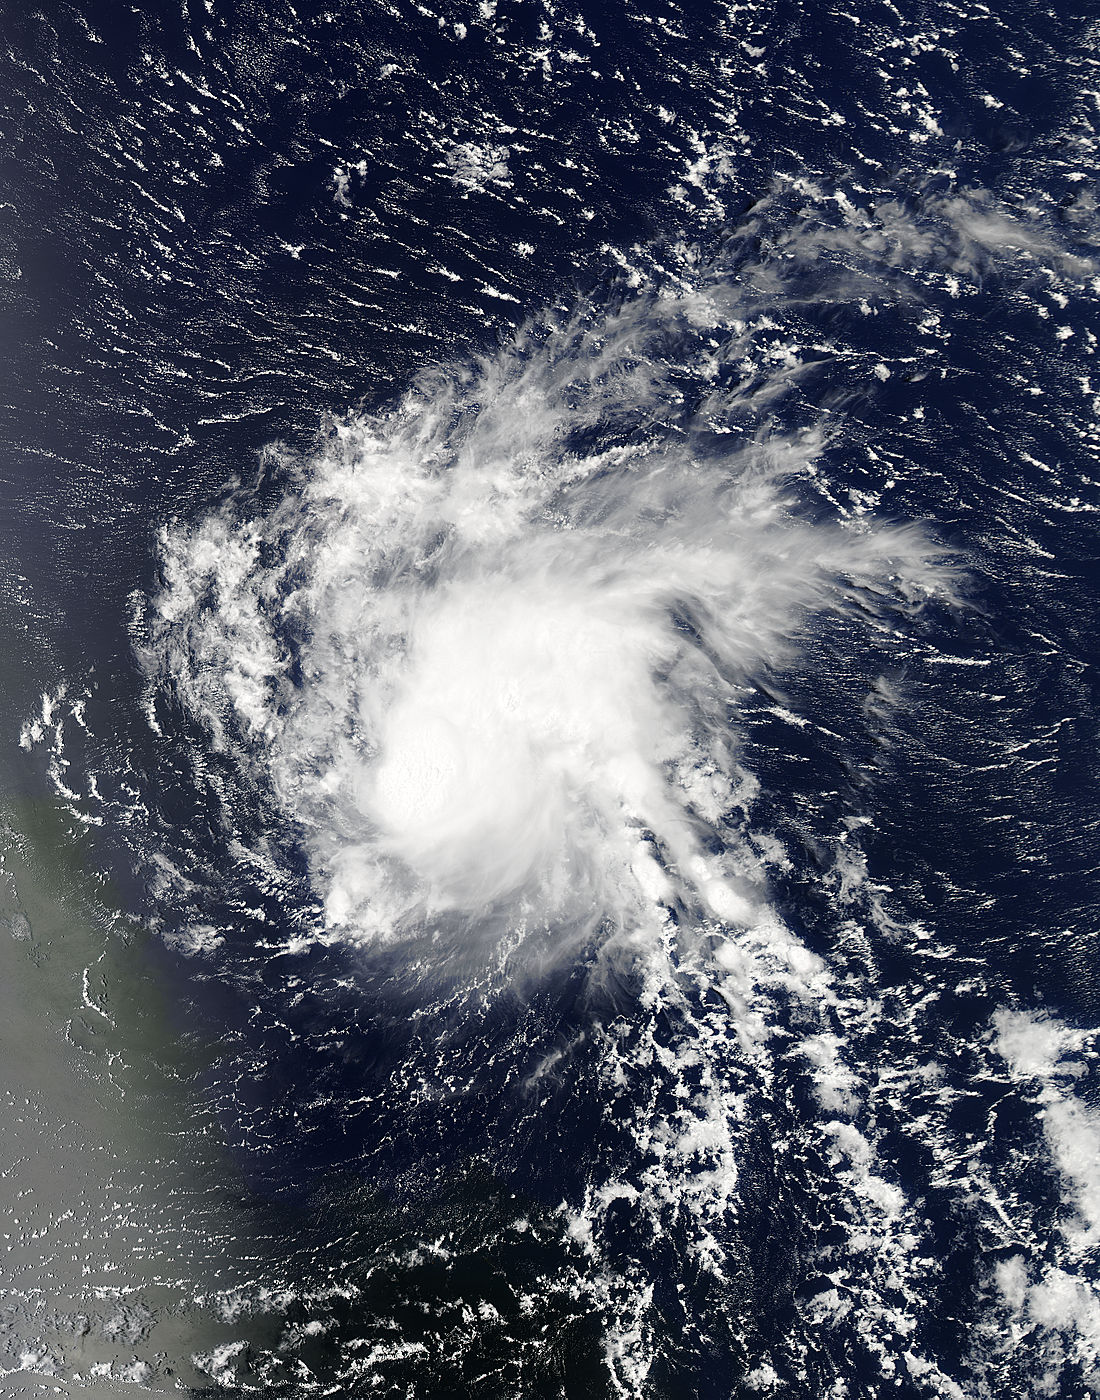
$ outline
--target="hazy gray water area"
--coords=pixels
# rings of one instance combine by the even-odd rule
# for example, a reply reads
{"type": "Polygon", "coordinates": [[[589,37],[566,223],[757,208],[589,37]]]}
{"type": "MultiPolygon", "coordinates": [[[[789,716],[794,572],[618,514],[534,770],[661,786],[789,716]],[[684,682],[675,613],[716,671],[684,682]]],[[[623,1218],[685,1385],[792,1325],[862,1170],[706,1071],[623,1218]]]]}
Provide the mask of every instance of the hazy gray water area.
{"type": "Polygon", "coordinates": [[[3,999],[4,1131],[2,1136],[4,1335],[9,1347],[3,1383],[5,1394],[67,1393],[66,1381],[78,1375],[81,1390],[117,1395],[120,1382],[137,1382],[161,1392],[210,1382],[189,1360],[233,1340],[233,1330],[209,1300],[264,1273],[256,1242],[241,1234],[240,1189],[231,1161],[187,1088],[198,1062],[171,1014],[157,968],[143,959],[144,932],[89,922],[60,813],[46,800],[40,806],[6,815],[5,847],[0,978],[3,999]]]}

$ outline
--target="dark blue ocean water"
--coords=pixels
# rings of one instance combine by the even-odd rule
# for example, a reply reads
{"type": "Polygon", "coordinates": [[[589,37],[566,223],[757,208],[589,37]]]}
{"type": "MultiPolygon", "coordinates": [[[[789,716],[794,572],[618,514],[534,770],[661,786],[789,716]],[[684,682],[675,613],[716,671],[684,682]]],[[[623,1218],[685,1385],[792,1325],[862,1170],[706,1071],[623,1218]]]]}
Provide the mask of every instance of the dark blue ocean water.
{"type": "MultiPolygon", "coordinates": [[[[3,16],[0,98],[3,437],[1,737],[9,843],[68,873],[65,894],[157,989],[162,1049],[187,1106],[174,1138],[217,1144],[237,1222],[220,1293],[189,1278],[188,1245],[161,1233],[118,1284],[144,1318],[118,1345],[91,1293],[81,1305],[108,1340],[98,1380],[32,1273],[4,1278],[10,1374],[278,1396],[1094,1396],[1100,1386],[1100,1155],[1096,721],[1097,479],[1096,18],[1084,7],[917,5],[238,5],[182,0],[180,6],[60,6],[3,16]],[[55,809],[49,837],[19,814],[55,809]]],[[[108,1229],[87,1209],[88,1258],[108,1229]]]]}

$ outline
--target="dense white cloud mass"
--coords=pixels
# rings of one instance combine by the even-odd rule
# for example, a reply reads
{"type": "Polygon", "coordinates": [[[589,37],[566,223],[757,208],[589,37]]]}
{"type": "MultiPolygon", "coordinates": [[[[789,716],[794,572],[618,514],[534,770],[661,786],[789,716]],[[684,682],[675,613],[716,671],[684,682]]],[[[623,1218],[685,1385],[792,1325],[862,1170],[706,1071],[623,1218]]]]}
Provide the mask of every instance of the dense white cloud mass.
{"type": "Polygon", "coordinates": [[[753,365],[762,316],[753,282],[764,270],[741,266],[736,276],[705,270],[678,288],[629,296],[618,309],[535,328],[474,370],[430,376],[388,416],[340,422],[277,509],[266,517],[243,517],[236,502],[195,525],[164,531],[164,588],[149,611],[150,655],[222,744],[240,744],[303,835],[331,926],[363,938],[390,938],[444,912],[477,922],[505,909],[538,927],[553,921],[563,946],[605,920],[609,932],[631,934],[676,902],[697,917],[752,923],[764,898],[739,854],[706,853],[745,776],[738,767],[736,692],[753,674],[786,661],[811,613],[846,610],[857,592],[864,617],[880,605],[907,611],[931,594],[950,594],[951,574],[916,527],[806,519],[795,504],[797,482],[812,475],[827,443],[821,423],[783,432],[760,413],[809,371],[793,345],[753,365]]]}

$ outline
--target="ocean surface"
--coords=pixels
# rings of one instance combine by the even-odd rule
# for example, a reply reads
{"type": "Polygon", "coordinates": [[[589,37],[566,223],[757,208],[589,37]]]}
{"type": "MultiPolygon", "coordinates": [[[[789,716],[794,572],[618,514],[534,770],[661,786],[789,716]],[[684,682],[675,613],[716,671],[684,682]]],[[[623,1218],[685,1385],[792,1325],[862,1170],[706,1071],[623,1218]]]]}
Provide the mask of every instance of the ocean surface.
{"type": "Polygon", "coordinates": [[[397,1396],[415,1400],[993,1400],[1100,1396],[1100,765],[1097,760],[1100,448],[1099,12],[1083,3],[538,1],[48,4],[0,12],[0,1385],[5,1395],[397,1396]]]}

